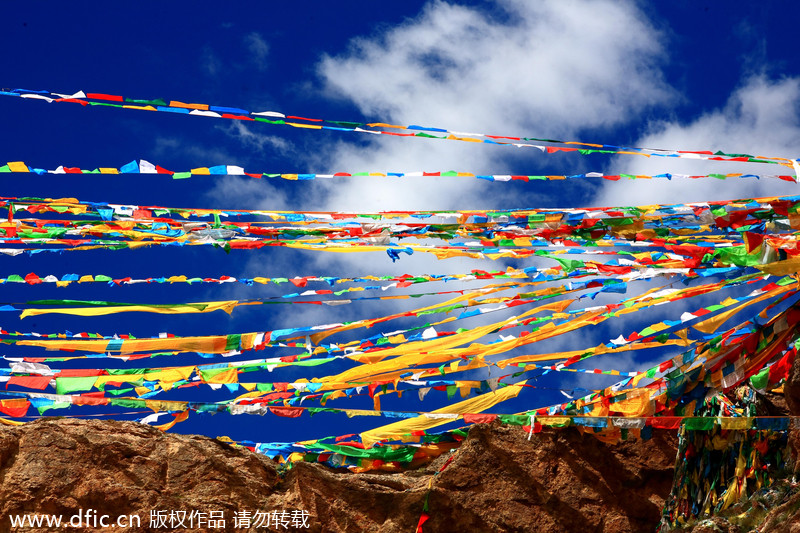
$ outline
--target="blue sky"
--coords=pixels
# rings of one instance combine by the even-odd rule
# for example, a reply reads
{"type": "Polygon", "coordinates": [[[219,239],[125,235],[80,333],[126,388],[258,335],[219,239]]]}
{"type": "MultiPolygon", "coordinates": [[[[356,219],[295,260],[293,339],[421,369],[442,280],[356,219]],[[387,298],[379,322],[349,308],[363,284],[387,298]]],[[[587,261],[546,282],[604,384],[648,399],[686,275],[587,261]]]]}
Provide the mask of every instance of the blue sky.
{"type": "MultiPolygon", "coordinates": [[[[791,157],[800,157],[800,58],[789,21],[797,19],[799,9],[794,2],[663,3],[586,1],[508,2],[364,2],[303,4],[239,2],[233,8],[207,2],[69,7],[27,2],[2,5],[3,86],[69,93],[81,90],[142,98],[162,98],[342,120],[418,123],[461,131],[560,138],[672,149],[717,149],[791,157]]],[[[737,171],[733,164],[719,168],[680,160],[656,163],[637,158],[550,156],[503,147],[394,138],[377,140],[336,132],[312,132],[191,117],[0,99],[4,130],[0,161],[24,161],[39,168],[119,166],[138,158],[175,170],[221,164],[240,165],[254,172],[464,171],[478,173],[569,174],[591,171],[635,173],[737,171]]],[[[143,176],[106,178],[14,175],[6,180],[3,196],[51,196],[130,204],[229,208],[350,210],[575,206],[711,200],[797,192],[792,184],[726,181],[497,183],[447,179],[357,179],[308,182],[257,181],[233,177],[200,177],[179,181],[143,176]]],[[[0,257],[1,274],[105,273],[114,276],[263,276],[446,273],[506,265],[458,260],[440,262],[415,256],[393,264],[385,255],[335,256],[287,251],[234,252],[176,249],[0,257]]],[[[170,318],[126,315],[112,319],[2,319],[5,329],[150,334],[248,331],[332,321],[327,316],[293,309],[278,313],[243,308],[232,315],[170,318]]],[[[218,415],[214,418],[195,416],[175,430],[258,440],[292,440],[365,429],[376,422],[329,415],[294,420],[218,415]]],[[[161,302],[260,297],[269,292],[238,287],[78,287],[62,289],[4,287],[5,302],[49,297],[161,302]]],[[[370,305],[341,311],[352,318],[385,313],[388,306],[370,305]]],[[[528,395],[508,409],[515,411],[541,402],[528,395]]],[[[291,373],[264,378],[287,382],[300,375],[291,373]]],[[[409,401],[396,408],[419,409],[409,401]]],[[[444,405],[441,396],[429,406],[444,405]]]]}

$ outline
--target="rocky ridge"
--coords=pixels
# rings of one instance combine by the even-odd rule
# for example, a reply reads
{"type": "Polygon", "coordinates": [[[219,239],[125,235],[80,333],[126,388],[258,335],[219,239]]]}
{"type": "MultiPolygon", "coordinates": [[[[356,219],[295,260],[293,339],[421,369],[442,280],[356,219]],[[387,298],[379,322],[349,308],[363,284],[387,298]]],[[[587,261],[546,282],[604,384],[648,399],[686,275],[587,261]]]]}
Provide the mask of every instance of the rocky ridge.
{"type": "MultiPolygon", "coordinates": [[[[474,532],[559,531],[634,532],[654,530],[671,484],[677,441],[673,432],[655,432],[652,438],[609,445],[571,428],[529,435],[520,428],[481,424],[473,426],[461,447],[421,468],[398,473],[353,473],[304,462],[283,473],[272,459],[209,438],[166,433],[134,422],[44,419],[22,426],[0,428],[0,531],[10,531],[10,515],[44,513],[71,517],[80,510],[93,509],[96,515],[118,516],[132,514],[140,517],[141,527],[105,529],[109,531],[178,531],[151,521],[151,511],[223,512],[225,527],[201,528],[207,531],[415,532],[427,495],[429,517],[423,527],[425,532],[469,531],[474,532]],[[278,523],[266,527],[236,527],[233,516],[238,512],[307,511],[308,528],[278,523]]],[[[98,531],[91,528],[73,528],[69,531],[98,531]]]]}

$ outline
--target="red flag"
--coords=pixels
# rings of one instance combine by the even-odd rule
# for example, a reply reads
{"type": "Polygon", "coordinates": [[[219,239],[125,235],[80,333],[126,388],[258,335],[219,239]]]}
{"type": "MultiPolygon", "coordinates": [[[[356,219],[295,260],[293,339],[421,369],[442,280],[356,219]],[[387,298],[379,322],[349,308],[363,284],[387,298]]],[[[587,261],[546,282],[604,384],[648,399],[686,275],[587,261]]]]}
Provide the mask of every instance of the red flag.
{"type": "Polygon", "coordinates": [[[304,409],[297,407],[278,407],[272,406],[268,409],[274,414],[278,416],[294,418],[299,417],[302,413],[304,409]]]}

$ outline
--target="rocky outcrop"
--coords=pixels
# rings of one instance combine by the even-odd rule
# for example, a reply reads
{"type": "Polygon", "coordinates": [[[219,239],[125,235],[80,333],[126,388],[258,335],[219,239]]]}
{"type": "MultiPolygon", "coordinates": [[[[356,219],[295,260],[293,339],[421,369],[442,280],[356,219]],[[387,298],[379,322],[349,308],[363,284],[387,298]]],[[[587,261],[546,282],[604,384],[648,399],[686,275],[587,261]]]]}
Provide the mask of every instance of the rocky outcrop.
{"type": "Polygon", "coordinates": [[[610,445],[572,429],[528,435],[519,428],[482,425],[473,426],[461,447],[424,467],[399,473],[357,474],[303,462],[279,476],[278,465],[265,457],[204,437],[167,434],[138,423],[65,419],[50,419],[0,430],[0,530],[9,531],[9,515],[48,513],[71,517],[80,509],[93,509],[97,515],[139,515],[142,527],[107,529],[111,531],[168,531],[172,529],[151,527],[151,511],[224,511],[225,527],[200,529],[215,531],[415,532],[427,494],[429,510],[424,532],[582,531],[611,532],[653,531],[659,520],[661,508],[671,486],[677,441],[673,433],[657,431],[651,439],[610,445]],[[234,513],[279,510],[308,512],[308,529],[274,523],[271,528],[234,527],[234,513]],[[437,473],[449,458],[447,468],[437,473]]]}
{"type": "Polygon", "coordinates": [[[677,440],[673,433],[663,432],[646,441],[630,441],[612,445],[602,443],[590,435],[584,435],[573,429],[533,435],[529,442],[525,433],[516,428],[493,428],[484,425],[473,427],[453,462],[436,480],[431,498],[431,531],[449,531],[448,524],[458,523],[460,527],[451,531],[561,531],[610,532],[649,531],[654,529],[672,482],[677,440]]]}
{"type": "Polygon", "coordinates": [[[800,357],[796,357],[788,373],[783,387],[786,404],[790,413],[796,416],[800,414],[800,357]]]}
{"type": "Polygon", "coordinates": [[[202,437],[168,434],[139,423],[69,419],[43,420],[18,427],[0,429],[0,531],[9,531],[11,516],[38,513],[70,517],[80,510],[91,510],[114,517],[131,514],[140,516],[143,527],[149,523],[150,511],[167,510],[183,511],[221,509],[231,512],[243,507],[258,508],[279,482],[274,463],[265,457],[235,449],[218,441],[202,437]]]}

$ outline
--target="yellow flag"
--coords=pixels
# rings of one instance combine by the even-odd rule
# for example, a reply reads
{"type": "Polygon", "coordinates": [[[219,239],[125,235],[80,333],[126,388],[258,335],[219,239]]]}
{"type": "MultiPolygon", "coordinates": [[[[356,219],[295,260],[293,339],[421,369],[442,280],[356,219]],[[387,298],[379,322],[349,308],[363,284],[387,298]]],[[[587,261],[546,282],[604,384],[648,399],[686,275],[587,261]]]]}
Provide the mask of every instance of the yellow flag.
{"type": "Polygon", "coordinates": [[[434,427],[450,422],[460,417],[439,417],[435,415],[474,413],[479,413],[503,401],[516,397],[526,382],[524,381],[517,384],[508,386],[493,392],[488,393],[441,408],[427,414],[383,426],[361,433],[362,443],[367,447],[371,447],[375,442],[385,439],[395,438],[401,435],[434,427]]]}

